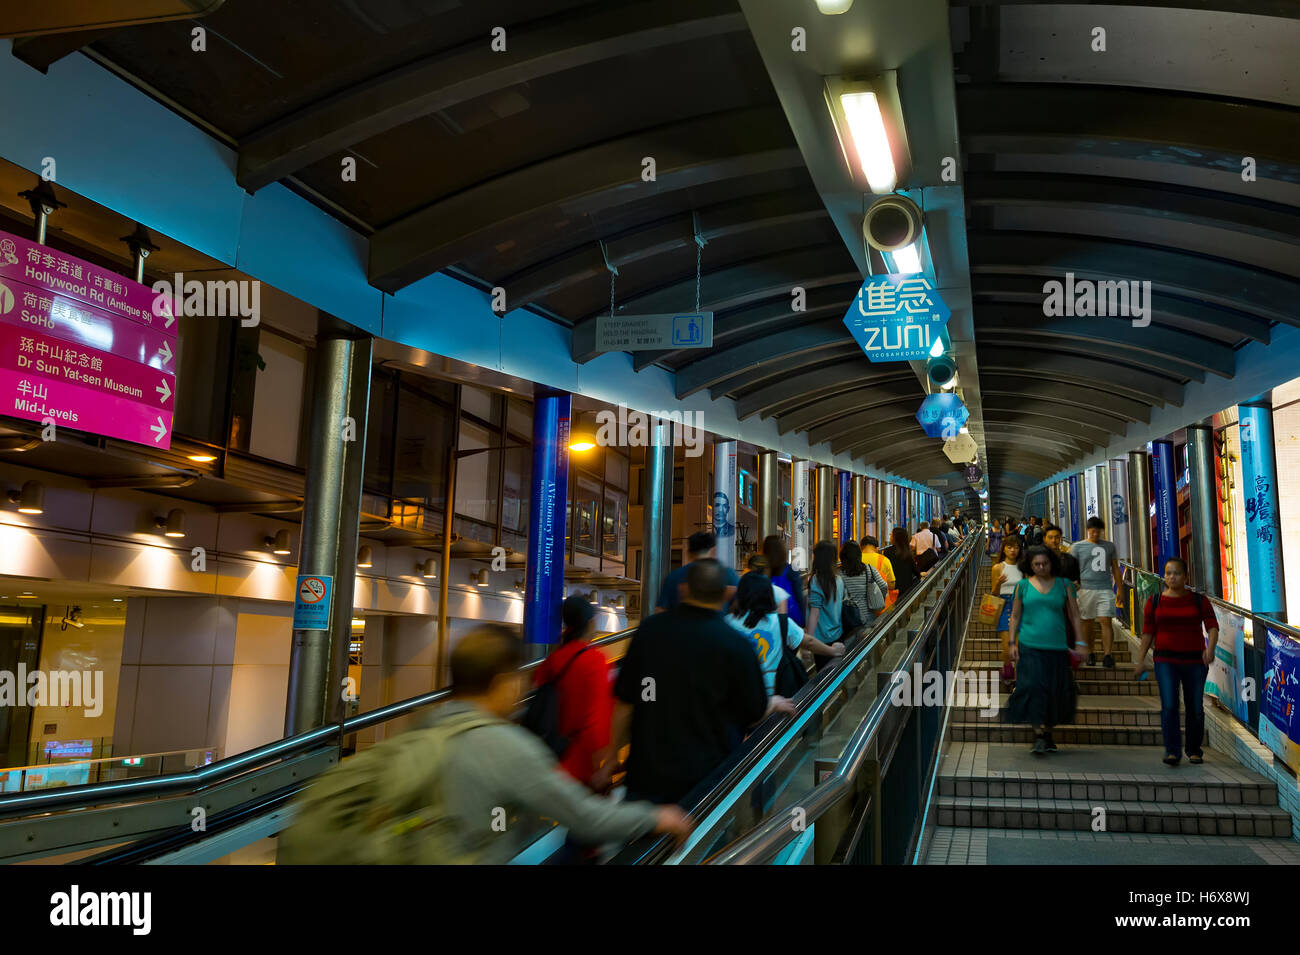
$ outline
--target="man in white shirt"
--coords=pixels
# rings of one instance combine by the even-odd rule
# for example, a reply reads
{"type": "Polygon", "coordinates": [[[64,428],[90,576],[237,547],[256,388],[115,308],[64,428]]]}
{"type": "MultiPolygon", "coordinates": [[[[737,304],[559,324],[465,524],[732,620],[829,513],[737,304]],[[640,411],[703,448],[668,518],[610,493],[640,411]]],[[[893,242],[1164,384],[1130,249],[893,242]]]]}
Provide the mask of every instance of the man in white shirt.
{"type": "Polygon", "coordinates": [[[916,533],[912,538],[911,543],[911,547],[914,555],[919,555],[934,547],[934,537],[933,533],[929,528],[927,522],[921,522],[916,533]]]}

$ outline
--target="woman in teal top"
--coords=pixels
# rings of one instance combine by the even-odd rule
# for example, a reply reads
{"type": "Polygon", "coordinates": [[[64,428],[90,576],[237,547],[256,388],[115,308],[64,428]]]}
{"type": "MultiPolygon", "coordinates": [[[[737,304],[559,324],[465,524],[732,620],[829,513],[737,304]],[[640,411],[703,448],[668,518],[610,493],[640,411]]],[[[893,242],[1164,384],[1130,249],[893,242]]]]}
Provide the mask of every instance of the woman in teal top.
{"type": "Polygon", "coordinates": [[[1034,754],[1041,755],[1058,749],[1052,738],[1052,727],[1073,721],[1078,694],[1072,673],[1067,619],[1075,634],[1082,634],[1082,623],[1073,587],[1069,581],[1061,577],[1061,557],[1043,546],[1028,548],[1019,565],[1024,577],[1016,586],[1009,630],[1012,660],[1018,664],[1015,690],[1008,701],[1007,715],[1010,722],[1032,724],[1035,733],[1034,754]]]}

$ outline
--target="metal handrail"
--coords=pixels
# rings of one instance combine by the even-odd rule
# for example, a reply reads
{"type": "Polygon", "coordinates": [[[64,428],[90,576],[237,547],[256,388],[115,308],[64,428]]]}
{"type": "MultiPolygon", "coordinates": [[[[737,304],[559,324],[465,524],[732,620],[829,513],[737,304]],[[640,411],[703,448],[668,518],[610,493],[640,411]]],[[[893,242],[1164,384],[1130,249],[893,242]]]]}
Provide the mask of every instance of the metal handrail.
{"type": "MultiPolygon", "coordinates": [[[[809,791],[795,803],[804,810],[806,822],[811,823],[852,792],[854,782],[866,763],[868,754],[891,701],[891,693],[884,689],[873,703],[866,717],[850,737],[832,775],[809,791]]],[[[744,864],[762,864],[768,862],[800,834],[787,816],[774,815],[718,852],[704,862],[711,865],[744,864]]],[[[963,541],[964,546],[955,552],[962,555],[961,564],[946,585],[894,672],[909,671],[934,630],[945,606],[962,577],[983,555],[973,546],[963,541]]],[[[981,531],[968,537],[968,542],[985,536],[981,531]]]]}
{"type": "MultiPolygon", "coordinates": [[[[450,689],[441,689],[387,705],[343,720],[341,724],[327,724],[188,771],[161,776],[132,779],[0,796],[0,818],[4,818],[57,809],[130,799],[135,800],[204,788],[223,782],[262,766],[314,750],[324,741],[349,735],[450,698],[450,689]]],[[[593,640],[593,646],[604,646],[630,638],[634,627],[593,640]]],[[[538,660],[524,665],[519,672],[531,672],[544,661],[538,660]]]]}
{"type": "MultiPolygon", "coordinates": [[[[760,722],[745,740],[741,753],[729,770],[688,808],[697,819],[706,819],[769,752],[779,751],[790,726],[800,721],[814,703],[837,683],[839,675],[855,668],[864,655],[874,648],[880,635],[911,614],[927,592],[924,579],[917,583],[887,614],[878,617],[846,639],[846,654],[826,667],[801,689],[794,699],[795,711],[792,715],[775,713],[760,722]]],[[[615,864],[650,864],[662,861],[678,850],[676,841],[670,835],[644,838],[621,852],[613,860],[615,864]]],[[[926,574],[935,576],[968,545],[965,539],[926,574]]]]}
{"type": "MultiPolygon", "coordinates": [[[[1297,627],[1254,612],[1211,594],[1204,594],[1212,603],[1232,613],[1283,633],[1300,642],[1300,631],[1297,627]]],[[[1121,560],[1119,562],[1124,572],[1123,579],[1129,587],[1136,587],[1136,574],[1144,574],[1159,579],[1159,575],[1125,561],[1121,560]]]]}

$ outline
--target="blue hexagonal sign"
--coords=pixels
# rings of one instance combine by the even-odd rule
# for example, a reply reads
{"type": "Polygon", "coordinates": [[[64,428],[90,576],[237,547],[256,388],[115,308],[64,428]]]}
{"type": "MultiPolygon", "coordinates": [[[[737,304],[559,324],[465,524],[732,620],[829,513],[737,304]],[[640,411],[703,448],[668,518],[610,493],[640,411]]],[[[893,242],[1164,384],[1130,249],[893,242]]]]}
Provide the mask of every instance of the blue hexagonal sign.
{"type": "Polygon", "coordinates": [[[844,317],[844,323],[871,362],[925,360],[952,313],[924,274],[884,274],[871,277],[865,282],[844,317]]]}
{"type": "Polygon", "coordinates": [[[939,392],[930,395],[925,398],[916,415],[926,435],[930,437],[950,439],[956,437],[969,418],[969,411],[958,396],[950,392],[939,392]]]}

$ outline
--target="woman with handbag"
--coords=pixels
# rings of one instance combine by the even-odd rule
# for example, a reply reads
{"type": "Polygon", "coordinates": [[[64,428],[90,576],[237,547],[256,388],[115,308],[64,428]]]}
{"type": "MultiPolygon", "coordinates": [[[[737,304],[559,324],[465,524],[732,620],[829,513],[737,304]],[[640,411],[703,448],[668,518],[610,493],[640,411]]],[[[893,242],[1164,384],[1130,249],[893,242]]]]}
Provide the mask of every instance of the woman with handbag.
{"type": "Polygon", "coordinates": [[[768,695],[777,693],[776,682],[783,654],[787,648],[792,655],[803,649],[807,649],[818,658],[832,659],[844,655],[843,643],[828,645],[808,634],[790,620],[785,622],[785,637],[782,641],[782,622],[777,614],[773,587],[767,577],[751,572],[742,577],[735,600],[736,611],[726,618],[729,623],[753,642],[768,695]]]}
{"type": "Polygon", "coordinates": [[[991,593],[1002,598],[1003,606],[995,628],[1001,644],[1002,660],[1001,679],[1006,690],[1015,679],[1014,667],[1012,663],[1009,627],[1016,586],[1023,576],[1017,565],[1021,554],[1021,540],[1018,536],[1013,535],[1003,538],[991,575],[991,593]]]}
{"type": "MultiPolygon", "coordinates": [[[[844,634],[842,615],[846,594],[844,583],[837,569],[837,556],[834,544],[827,539],[817,543],[813,551],[813,563],[809,586],[809,613],[806,631],[825,644],[830,645],[841,641],[844,634]]],[[[815,663],[819,671],[830,661],[828,657],[818,657],[815,663]]]]}
{"type": "Polygon", "coordinates": [[[1017,583],[1010,623],[1011,659],[1018,669],[1015,689],[1007,703],[1006,715],[1009,722],[1030,724],[1036,733],[1032,753],[1040,756],[1058,749],[1052,738],[1052,727],[1073,722],[1077,704],[1077,690],[1072,671],[1066,631],[1068,625],[1077,634],[1082,633],[1082,622],[1073,585],[1060,576],[1061,564],[1059,555],[1041,546],[1030,547],[1019,566],[1024,578],[1017,583]]]}
{"type": "Polygon", "coordinates": [[[871,622],[884,610],[889,588],[883,576],[872,566],[864,562],[860,546],[857,542],[850,540],[843,544],[840,551],[840,569],[848,597],[856,608],[862,623],[871,622]]]}

